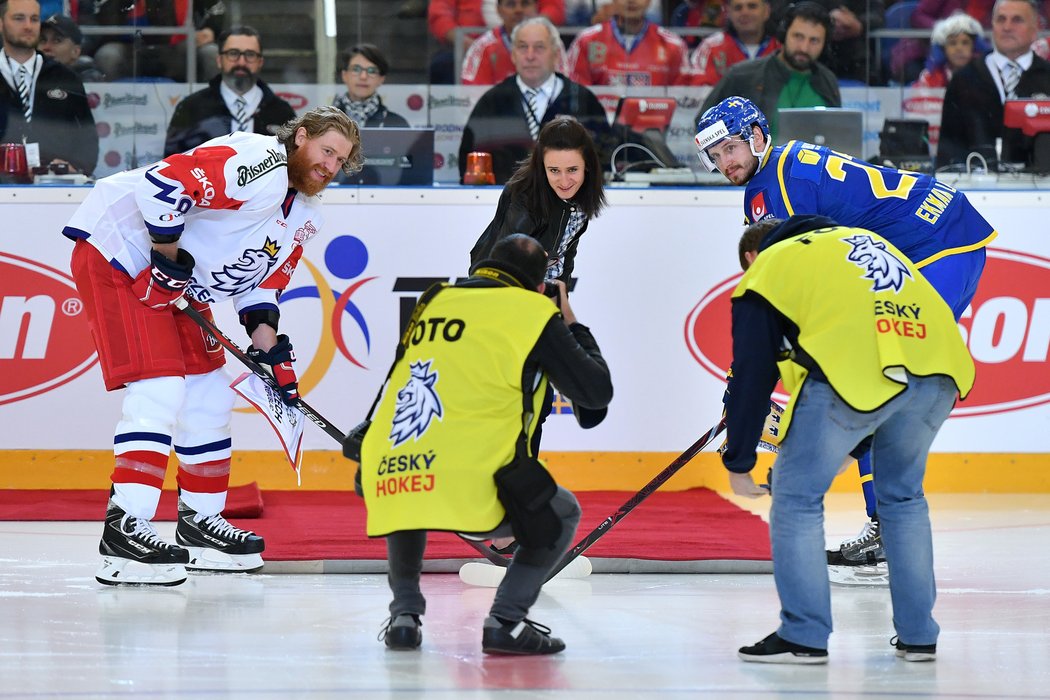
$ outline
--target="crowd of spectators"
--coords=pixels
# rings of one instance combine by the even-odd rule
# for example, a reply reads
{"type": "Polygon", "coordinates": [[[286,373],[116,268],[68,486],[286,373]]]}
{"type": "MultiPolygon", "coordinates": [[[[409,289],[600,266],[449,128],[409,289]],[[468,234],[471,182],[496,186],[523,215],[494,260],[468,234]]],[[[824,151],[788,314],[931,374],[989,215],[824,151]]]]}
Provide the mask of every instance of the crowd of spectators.
{"type": "MultiPolygon", "coordinates": [[[[938,164],[952,164],[979,146],[998,159],[1026,162],[1031,146],[1000,125],[1006,98],[1050,95],[1050,80],[1042,77],[1050,42],[1038,35],[1045,26],[1050,0],[664,0],[432,0],[418,9],[431,35],[431,81],[492,87],[479,100],[465,128],[461,155],[485,147],[488,130],[505,146],[507,163],[497,156],[497,181],[506,180],[519,153],[529,149],[540,126],[567,109],[560,101],[571,98],[581,120],[596,119],[601,105],[587,86],[710,86],[704,107],[736,94],[753,99],[774,122],[779,107],[841,106],[841,87],[894,85],[947,90],[938,164]],[[929,39],[879,32],[888,18],[892,28],[929,30],[929,39]],[[515,35],[524,21],[538,38],[515,47],[515,35]],[[513,149],[502,130],[508,123],[520,138],[513,149]],[[458,76],[452,69],[457,53],[462,61],[458,76]]],[[[44,168],[53,162],[74,172],[91,173],[99,139],[92,133],[91,113],[79,107],[84,83],[143,78],[186,82],[187,50],[197,51],[197,79],[208,86],[180,101],[168,127],[164,154],[185,150],[215,136],[243,129],[268,134],[295,112],[259,77],[264,63],[261,36],[249,27],[226,28],[227,4],[219,0],[143,0],[116,2],[10,0],[2,3],[5,61],[0,64],[6,110],[2,140],[40,141],[44,168]],[[196,35],[142,33],[137,26],[174,27],[190,22],[196,35]],[[130,34],[99,34],[86,27],[127,25],[130,34]],[[18,82],[23,64],[31,74],[27,83],[18,82]],[[71,95],[56,106],[50,94],[71,95]]],[[[360,42],[340,54],[338,72],[345,87],[333,103],[364,126],[407,126],[407,120],[386,108],[379,94],[392,63],[375,44],[360,42]]],[[[587,125],[603,153],[615,145],[593,122],[587,125]]]]}

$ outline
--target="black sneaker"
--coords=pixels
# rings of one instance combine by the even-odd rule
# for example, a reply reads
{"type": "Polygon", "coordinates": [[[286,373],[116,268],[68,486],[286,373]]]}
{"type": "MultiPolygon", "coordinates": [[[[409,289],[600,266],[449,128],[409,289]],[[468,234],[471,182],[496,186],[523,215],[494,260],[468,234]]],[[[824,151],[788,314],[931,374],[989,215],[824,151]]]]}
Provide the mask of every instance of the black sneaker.
{"type": "Polygon", "coordinates": [[[387,619],[377,639],[384,642],[388,649],[401,651],[418,649],[422,643],[421,622],[419,616],[405,613],[387,619]]]}
{"type": "Polygon", "coordinates": [[[754,645],[742,647],[738,650],[738,657],[745,661],[763,663],[794,664],[826,664],[828,660],[828,654],[826,649],[813,648],[789,642],[779,637],[776,633],[773,633],[754,645]]]}
{"type": "Polygon", "coordinates": [[[99,545],[102,563],[96,573],[96,580],[105,585],[155,585],[172,586],[182,584],[187,578],[185,567],[189,560],[189,554],[186,549],[169,543],[161,539],[151,522],[145,519],[131,516],[110,500],[107,508],[103,533],[99,545]]]}
{"type": "Polygon", "coordinates": [[[178,520],[175,537],[176,542],[189,550],[189,561],[187,568],[197,570],[233,572],[251,572],[260,570],[264,564],[261,555],[265,547],[264,539],[251,531],[239,529],[228,522],[220,515],[202,516],[185,505],[180,496],[178,503],[178,520]]]}
{"type": "Polygon", "coordinates": [[[543,625],[527,619],[518,622],[504,621],[489,615],[485,620],[483,628],[482,651],[489,654],[522,655],[541,655],[558,653],[565,649],[565,644],[561,639],[550,636],[551,630],[543,625]]]}
{"type": "Polygon", "coordinates": [[[896,648],[896,656],[910,662],[921,662],[934,661],[936,657],[936,644],[928,645],[913,645],[907,644],[899,640],[899,637],[895,636],[890,640],[890,645],[896,648]]]}

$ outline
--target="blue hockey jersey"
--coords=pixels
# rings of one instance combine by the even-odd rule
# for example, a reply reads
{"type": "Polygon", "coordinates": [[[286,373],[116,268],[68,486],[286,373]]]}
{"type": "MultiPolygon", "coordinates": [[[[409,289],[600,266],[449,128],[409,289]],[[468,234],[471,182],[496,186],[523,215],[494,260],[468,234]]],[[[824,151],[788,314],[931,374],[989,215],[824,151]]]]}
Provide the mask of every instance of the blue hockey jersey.
{"type": "Polygon", "coordinates": [[[891,242],[920,268],[946,256],[972,251],[988,245],[997,235],[996,231],[973,207],[964,194],[928,175],[878,166],[826,148],[799,141],[792,141],[768,150],[754,177],[746,186],[744,203],[746,224],[769,218],[786,219],[795,214],[818,214],[829,217],[841,225],[874,231],[891,242]]]}

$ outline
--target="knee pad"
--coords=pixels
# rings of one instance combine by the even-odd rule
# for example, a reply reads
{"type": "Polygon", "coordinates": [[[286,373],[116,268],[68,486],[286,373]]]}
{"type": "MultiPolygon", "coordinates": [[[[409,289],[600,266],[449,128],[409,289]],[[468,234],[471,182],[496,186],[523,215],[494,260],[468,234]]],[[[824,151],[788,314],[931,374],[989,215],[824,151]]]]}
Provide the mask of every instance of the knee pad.
{"type": "Polygon", "coordinates": [[[230,422],[236,394],[229,387],[230,378],[222,368],[202,375],[190,375],[186,377],[186,397],[178,417],[178,423],[175,438],[175,449],[181,461],[192,463],[206,462],[230,457],[230,422]]]}
{"type": "Polygon", "coordinates": [[[137,432],[150,433],[161,433],[170,436],[186,394],[184,377],[168,376],[145,379],[132,382],[127,385],[122,406],[122,418],[117,429],[117,434],[137,432]]]}

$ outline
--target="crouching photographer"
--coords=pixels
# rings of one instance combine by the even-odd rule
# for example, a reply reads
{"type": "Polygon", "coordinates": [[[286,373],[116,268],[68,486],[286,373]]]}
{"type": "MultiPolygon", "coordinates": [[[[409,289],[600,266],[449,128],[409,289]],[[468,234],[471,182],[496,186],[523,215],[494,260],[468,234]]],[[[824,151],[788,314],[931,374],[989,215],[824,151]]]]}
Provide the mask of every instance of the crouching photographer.
{"type": "Polygon", "coordinates": [[[548,575],[570,546],[581,513],[574,494],[556,484],[535,453],[532,442],[549,380],[577,406],[600,413],[610,402],[613,391],[608,368],[590,331],[576,320],[562,282],[556,282],[558,307],[544,294],[547,254],[531,236],[516,233],[498,242],[489,259],[478,261],[465,281],[433,288],[422,297],[404,334],[391,373],[370,416],[371,423],[363,437],[351,435],[343,452],[355,458],[355,441],[360,439],[361,487],[366,504],[368,535],[387,537],[389,582],[393,595],[388,623],[382,635],[389,649],[416,649],[422,642],[420,619],[427,605],[419,587],[428,530],[446,530],[487,538],[514,537],[519,544],[482,628],[482,648],[485,653],[525,655],[558,653],[566,646],[545,627],[525,618],[548,575]]]}

